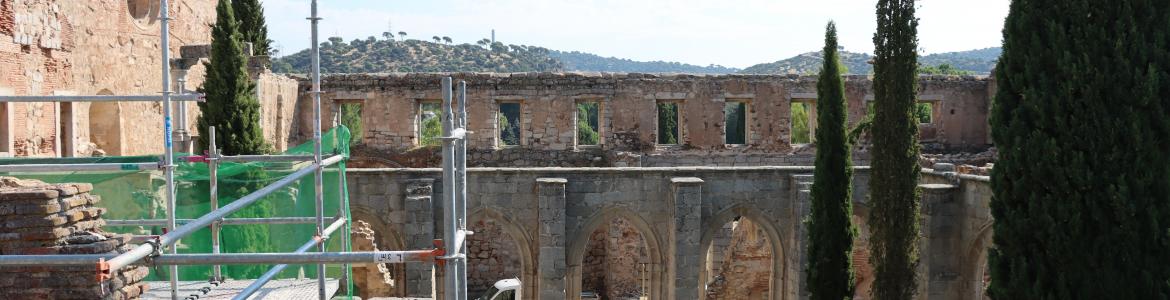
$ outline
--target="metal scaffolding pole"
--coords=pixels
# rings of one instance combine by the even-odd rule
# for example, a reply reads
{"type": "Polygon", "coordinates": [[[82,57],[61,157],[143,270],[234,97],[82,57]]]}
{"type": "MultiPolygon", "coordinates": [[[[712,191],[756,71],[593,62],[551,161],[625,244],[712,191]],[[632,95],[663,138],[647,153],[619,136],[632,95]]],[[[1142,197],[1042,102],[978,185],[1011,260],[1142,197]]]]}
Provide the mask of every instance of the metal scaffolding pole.
{"type": "MultiPolygon", "coordinates": [[[[278,264],[308,264],[319,263],[323,264],[370,263],[405,263],[412,262],[431,263],[444,252],[440,249],[426,250],[350,252],[333,252],[319,253],[315,252],[301,253],[233,253],[211,254],[173,254],[157,257],[149,261],[134,262],[133,265],[157,266],[168,265],[197,265],[220,264],[243,265],[278,264]]],[[[0,266],[77,266],[90,265],[103,259],[110,259],[113,255],[91,254],[83,255],[0,255],[0,266]]]]}
{"type": "MultiPolygon", "coordinates": [[[[244,300],[259,290],[268,282],[285,269],[287,268],[288,264],[280,264],[274,266],[234,297],[235,300],[244,300]]],[[[344,217],[339,215],[333,223],[325,229],[322,236],[315,236],[293,252],[291,253],[305,253],[310,249],[320,244],[324,244],[325,241],[329,239],[333,232],[342,227],[347,221],[344,217]]]]}
{"type": "MultiPolygon", "coordinates": [[[[317,224],[317,235],[321,236],[324,230],[323,185],[323,167],[321,163],[322,156],[321,133],[321,110],[320,69],[318,35],[318,23],[322,19],[318,17],[317,0],[311,0],[311,15],[309,19],[311,23],[311,50],[313,109],[313,115],[314,163],[314,183],[317,224]]],[[[317,265],[318,296],[320,300],[326,300],[325,265],[322,263],[317,265]]],[[[317,252],[325,252],[324,244],[317,244],[317,252]]]]}
{"type": "Polygon", "coordinates": [[[234,156],[220,156],[219,159],[226,162],[303,162],[314,161],[315,157],[312,155],[238,155],[234,156]]]}
{"type": "MultiPolygon", "coordinates": [[[[466,206],[467,191],[466,186],[466,153],[467,137],[454,141],[455,150],[454,157],[456,199],[455,203],[457,224],[459,232],[456,253],[462,258],[466,258],[468,248],[463,245],[466,235],[471,233],[467,231],[466,206]]],[[[456,115],[455,125],[457,129],[465,129],[467,124],[466,115],[466,81],[460,80],[457,89],[458,111],[456,115]]],[[[457,299],[469,299],[467,292],[467,259],[457,259],[454,263],[457,267],[456,278],[461,279],[457,290],[457,299]]]]}
{"type": "MultiPolygon", "coordinates": [[[[212,225],[221,228],[225,225],[245,225],[268,224],[315,224],[317,218],[313,217],[270,217],[266,218],[225,218],[220,220],[212,225]]],[[[143,219],[141,220],[106,220],[106,226],[166,226],[167,219],[143,219]]],[[[177,219],[176,223],[180,225],[184,225],[192,222],[196,219],[177,219]]],[[[214,244],[216,244],[213,237],[213,254],[214,252],[214,244]]],[[[213,209],[217,207],[213,205],[213,209]]]]}
{"type": "MultiPolygon", "coordinates": [[[[49,96],[0,96],[0,102],[155,102],[164,101],[166,97],[161,95],[124,95],[120,96],[116,95],[53,95],[49,96]]],[[[184,94],[182,95],[171,95],[171,101],[192,101],[201,102],[205,101],[203,94],[184,94]]],[[[168,68],[170,66],[164,63],[168,68]]]]}
{"type": "Polygon", "coordinates": [[[29,164],[7,165],[0,165],[0,172],[62,172],[85,171],[130,171],[157,170],[161,168],[160,162],[151,162],[149,163],[100,163],[78,164],[29,164]]]}
{"type": "MultiPolygon", "coordinates": [[[[171,89],[170,74],[169,23],[169,7],[168,0],[160,0],[160,38],[161,42],[162,88],[164,119],[164,137],[165,141],[163,163],[164,176],[166,181],[166,212],[168,221],[167,228],[171,230],[176,229],[175,216],[176,197],[174,180],[173,145],[171,89]]],[[[178,281],[178,266],[169,267],[170,275],[170,286],[172,299],[178,299],[177,285],[178,281]]],[[[172,244],[167,251],[172,254],[177,254],[177,249],[172,244]]]]}
{"type": "MultiPolygon", "coordinates": [[[[209,204],[212,212],[220,208],[218,202],[218,169],[220,157],[216,141],[216,130],[215,126],[209,126],[208,155],[207,161],[209,180],[209,204]]],[[[220,231],[223,221],[222,219],[211,224],[210,228],[212,247],[212,253],[219,254],[221,251],[220,231]]],[[[223,280],[221,265],[213,265],[213,272],[211,281],[216,282],[223,280]]]]}

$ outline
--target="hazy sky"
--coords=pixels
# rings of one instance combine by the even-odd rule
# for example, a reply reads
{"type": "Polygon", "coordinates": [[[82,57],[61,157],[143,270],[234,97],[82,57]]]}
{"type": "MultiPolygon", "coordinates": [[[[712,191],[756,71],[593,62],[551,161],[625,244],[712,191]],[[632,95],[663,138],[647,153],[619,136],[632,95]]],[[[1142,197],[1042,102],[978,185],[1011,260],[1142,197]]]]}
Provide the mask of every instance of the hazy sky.
{"type": "MultiPolygon", "coordinates": [[[[457,43],[471,43],[489,36],[495,28],[497,41],[509,44],[535,45],[556,50],[577,51],[637,60],[660,60],[702,65],[714,64],[742,68],[758,63],[769,62],[820,49],[823,45],[824,28],[829,19],[837,22],[841,43],[848,51],[872,53],[875,24],[874,8],[877,0],[723,0],[719,1],[681,0],[319,0],[319,10],[323,20],[320,27],[321,40],[338,35],[347,41],[370,36],[378,37],[390,27],[394,33],[405,30],[409,38],[428,40],[433,36],[449,36],[457,43]]],[[[1011,0],[918,0],[920,51],[927,54],[992,47],[1001,45],[1001,30],[1011,0]]],[[[309,0],[263,0],[271,37],[286,55],[309,47],[309,0]]]]}

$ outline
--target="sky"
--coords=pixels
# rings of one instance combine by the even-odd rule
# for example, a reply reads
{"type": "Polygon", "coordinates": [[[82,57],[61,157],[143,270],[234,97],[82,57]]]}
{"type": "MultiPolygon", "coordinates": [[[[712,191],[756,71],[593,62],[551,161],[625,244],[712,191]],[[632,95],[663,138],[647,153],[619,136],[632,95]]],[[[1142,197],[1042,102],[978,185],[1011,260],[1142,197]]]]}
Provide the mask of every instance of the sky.
{"type": "MultiPolygon", "coordinates": [[[[450,36],[456,44],[471,43],[490,36],[494,28],[497,40],[506,44],[533,45],[561,51],[577,51],[642,61],[675,61],[704,66],[712,64],[741,68],[820,50],[823,46],[825,24],[831,20],[837,23],[840,43],[847,51],[873,53],[876,0],[441,0],[319,0],[321,42],[332,36],[340,36],[346,41],[374,36],[381,39],[383,32],[408,32],[407,38],[429,40],[434,36],[450,36]]],[[[1011,0],[918,0],[919,50],[924,54],[960,51],[1000,46],[1004,19],[1011,0]]],[[[270,37],[282,53],[289,54],[310,47],[309,0],[263,0],[270,37]]]]}

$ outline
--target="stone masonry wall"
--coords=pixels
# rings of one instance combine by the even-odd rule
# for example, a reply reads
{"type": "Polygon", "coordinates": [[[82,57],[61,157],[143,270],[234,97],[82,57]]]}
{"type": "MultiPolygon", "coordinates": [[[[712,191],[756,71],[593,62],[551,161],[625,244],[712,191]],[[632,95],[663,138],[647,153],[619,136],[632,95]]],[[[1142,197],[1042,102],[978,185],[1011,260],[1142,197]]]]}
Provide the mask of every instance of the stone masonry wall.
{"type": "Polygon", "coordinates": [[[490,219],[485,219],[472,223],[469,227],[475,234],[467,237],[468,253],[468,289],[469,295],[476,296],[480,295],[492,286],[497,281],[504,279],[519,278],[521,270],[520,254],[516,243],[505,234],[500,226],[490,219]]]}
{"type": "Polygon", "coordinates": [[[760,228],[747,219],[740,219],[732,231],[730,243],[722,254],[721,264],[716,271],[713,279],[707,289],[707,299],[765,299],[769,297],[772,260],[773,258],[766,236],[760,228]]]}
{"type": "MultiPolygon", "coordinates": [[[[106,210],[94,206],[101,198],[89,194],[93,187],[88,184],[47,184],[37,181],[23,181],[10,177],[0,177],[0,255],[96,254],[116,254],[130,250],[130,235],[119,235],[103,232],[100,228],[105,222],[100,217],[106,210]]],[[[10,267],[0,268],[0,298],[13,299],[133,299],[142,294],[148,286],[140,281],[148,275],[148,268],[140,266],[130,267],[117,272],[107,281],[99,281],[94,265],[60,267],[10,267]]]]}
{"type": "MultiPolygon", "coordinates": [[[[418,162],[433,159],[433,154],[412,152],[419,147],[419,103],[441,100],[440,79],[446,76],[467,81],[470,140],[470,152],[484,151],[489,154],[476,161],[488,166],[513,166],[509,155],[494,153],[514,148],[524,149],[532,158],[526,164],[534,166],[588,166],[571,153],[594,148],[599,149],[602,164],[609,166],[669,166],[674,157],[700,158],[697,165],[763,165],[773,163],[797,164],[801,161],[811,161],[812,148],[791,145],[790,106],[795,101],[816,101],[816,77],[779,75],[721,75],[715,76],[589,73],[392,73],[388,74],[336,74],[323,77],[323,107],[333,102],[362,103],[363,139],[368,155],[390,161],[385,166],[434,166],[418,162]],[[576,141],[575,103],[599,102],[600,146],[577,146],[576,141]],[[724,145],[724,104],[730,101],[747,101],[747,145],[724,145]],[[656,145],[657,102],[679,102],[680,145],[656,145]],[[520,103],[520,146],[499,146],[498,102],[520,103]],[[652,160],[632,159],[638,164],[629,164],[625,158],[644,155],[652,160]],[[784,160],[774,158],[787,156],[800,157],[784,160]]],[[[925,142],[935,149],[965,150],[986,148],[988,144],[986,120],[991,90],[990,80],[984,77],[926,76],[920,78],[920,101],[933,103],[932,122],[921,126],[925,142]]],[[[850,123],[855,123],[864,118],[868,101],[872,99],[870,78],[863,76],[847,76],[846,87],[850,123]]],[[[311,131],[312,99],[307,78],[297,77],[301,85],[297,113],[298,141],[309,140],[311,131]]],[[[332,119],[327,108],[323,113],[324,120],[332,119]]]]}
{"type": "MultiPolygon", "coordinates": [[[[0,0],[0,95],[156,95],[162,90],[161,75],[162,63],[158,1],[136,0],[0,0]]],[[[162,153],[163,117],[161,103],[144,102],[0,103],[0,156],[88,156],[102,152],[108,155],[134,155],[162,153]]],[[[262,118],[265,135],[279,150],[284,150],[293,131],[292,120],[297,83],[283,76],[267,73],[254,75],[264,114],[262,118]]],[[[173,0],[169,6],[171,59],[180,58],[180,47],[210,44],[210,27],[215,21],[215,1],[173,0]]],[[[205,72],[202,63],[194,63],[185,76],[187,90],[192,91],[202,84],[205,72]]],[[[188,123],[174,125],[195,133],[196,105],[188,102],[188,123]]],[[[180,71],[172,67],[172,90],[177,91],[180,71]]]]}

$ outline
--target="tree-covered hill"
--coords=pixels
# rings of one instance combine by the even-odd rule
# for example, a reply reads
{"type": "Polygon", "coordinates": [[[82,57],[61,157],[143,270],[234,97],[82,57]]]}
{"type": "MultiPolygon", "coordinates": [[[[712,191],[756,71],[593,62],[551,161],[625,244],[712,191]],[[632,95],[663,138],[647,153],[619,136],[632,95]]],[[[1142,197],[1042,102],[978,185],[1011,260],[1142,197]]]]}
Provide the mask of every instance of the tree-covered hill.
{"type": "MultiPolygon", "coordinates": [[[[500,42],[492,43],[482,41],[477,45],[467,44],[451,45],[448,38],[446,43],[415,40],[401,40],[368,38],[364,40],[357,39],[347,43],[338,37],[333,37],[320,45],[322,72],[335,73],[414,72],[522,72],[559,71],[564,70],[561,62],[551,57],[550,50],[541,47],[518,45],[506,45],[500,42]]],[[[303,73],[309,70],[310,60],[309,49],[273,60],[273,71],[281,73],[303,73]]]]}
{"type": "MultiPolygon", "coordinates": [[[[995,65],[1002,48],[995,47],[975,50],[926,55],[919,58],[920,65],[927,67],[933,67],[947,65],[961,71],[966,71],[977,74],[988,74],[995,65]]],[[[739,72],[743,74],[797,74],[806,75],[819,73],[822,59],[820,52],[810,52],[776,62],[754,65],[739,72]]],[[[873,57],[869,54],[840,51],[842,63],[848,68],[846,74],[870,74],[873,66],[868,63],[873,57]]]]}
{"type": "MultiPolygon", "coordinates": [[[[742,74],[787,74],[810,75],[819,73],[823,63],[822,53],[819,50],[798,55],[794,57],[770,63],[757,64],[738,72],[742,74]]],[[[873,56],[863,53],[857,53],[840,50],[839,54],[841,62],[846,68],[842,73],[847,74],[869,74],[872,70],[872,66],[867,63],[873,56]]]]}
{"type": "Polygon", "coordinates": [[[575,51],[567,52],[553,50],[551,56],[561,61],[564,65],[566,70],[577,71],[614,72],[663,73],[717,74],[727,74],[736,73],[740,69],[716,65],[700,66],[676,62],[654,61],[645,62],[613,57],[604,57],[593,54],[575,51]]]}

